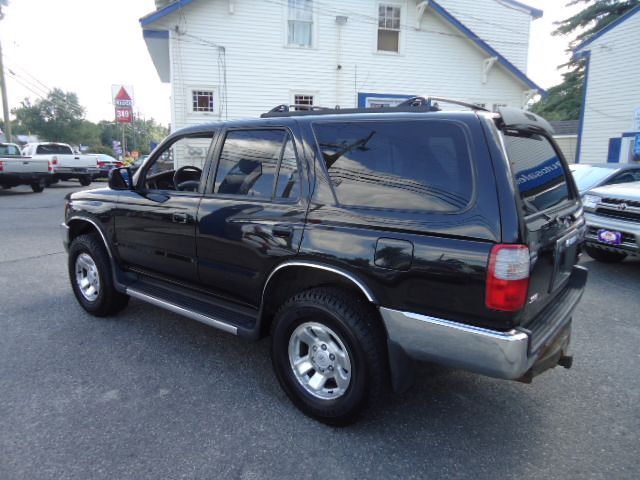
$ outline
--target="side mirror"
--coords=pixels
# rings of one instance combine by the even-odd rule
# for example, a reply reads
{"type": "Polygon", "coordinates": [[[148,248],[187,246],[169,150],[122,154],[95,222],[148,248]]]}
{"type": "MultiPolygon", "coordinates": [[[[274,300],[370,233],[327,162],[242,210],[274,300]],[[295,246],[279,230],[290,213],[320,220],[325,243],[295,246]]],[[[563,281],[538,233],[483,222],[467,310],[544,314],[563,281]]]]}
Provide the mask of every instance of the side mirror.
{"type": "Polygon", "coordinates": [[[133,185],[132,180],[133,176],[129,167],[121,167],[113,169],[109,172],[109,178],[108,185],[110,189],[115,190],[132,190],[133,185]]]}

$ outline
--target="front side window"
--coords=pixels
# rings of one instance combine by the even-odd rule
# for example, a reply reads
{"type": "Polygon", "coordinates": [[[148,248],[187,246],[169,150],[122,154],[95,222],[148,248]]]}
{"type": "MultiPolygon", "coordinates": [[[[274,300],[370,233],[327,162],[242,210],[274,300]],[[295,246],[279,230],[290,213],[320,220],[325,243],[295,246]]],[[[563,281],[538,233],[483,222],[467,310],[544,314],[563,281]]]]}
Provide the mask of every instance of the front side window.
{"type": "Polygon", "coordinates": [[[378,28],[377,47],[378,51],[395,52],[399,52],[400,23],[401,17],[401,8],[397,6],[380,4],[379,6],[378,17],[378,28]]]}
{"type": "Polygon", "coordinates": [[[313,36],[313,0],[288,0],[288,45],[304,47],[311,47],[313,36]]]}
{"type": "Polygon", "coordinates": [[[204,132],[182,137],[164,148],[155,158],[146,171],[144,183],[147,189],[154,190],[198,191],[206,159],[215,132],[204,132]]]}
{"type": "Polygon", "coordinates": [[[266,130],[240,130],[230,131],[225,139],[220,156],[215,183],[215,193],[269,199],[277,198],[286,199],[297,198],[299,193],[299,178],[296,158],[291,137],[285,130],[279,129],[266,130]]]}
{"type": "Polygon", "coordinates": [[[355,122],[320,123],[313,126],[320,151],[323,157],[338,200],[342,204],[348,206],[440,212],[456,212],[464,209],[471,201],[473,189],[473,175],[467,137],[462,127],[452,122],[430,121],[363,121],[355,122]]]}
{"type": "Polygon", "coordinates": [[[214,112],[214,90],[192,90],[192,111],[199,113],[210,113],[214,112]]]}

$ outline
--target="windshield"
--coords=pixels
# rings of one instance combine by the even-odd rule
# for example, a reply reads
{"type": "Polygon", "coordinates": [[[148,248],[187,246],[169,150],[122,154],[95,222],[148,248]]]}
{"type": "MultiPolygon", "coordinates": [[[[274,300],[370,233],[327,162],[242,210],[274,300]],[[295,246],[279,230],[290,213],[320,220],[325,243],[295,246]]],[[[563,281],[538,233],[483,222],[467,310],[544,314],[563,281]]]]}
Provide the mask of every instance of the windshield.
{"type": "Polygon", "coordinates": [[[575,181],[580,192],[586,191],[598,185],[614,172],[614,170],[608,168],[590,167],[576,169],[572,173],[575,181]]]}
{"type": "Polygon", "coordinates": [[[37,146],[36,154],[73,154],[71,148],[65,145],[51,144],[42,144],[37,146]]]}

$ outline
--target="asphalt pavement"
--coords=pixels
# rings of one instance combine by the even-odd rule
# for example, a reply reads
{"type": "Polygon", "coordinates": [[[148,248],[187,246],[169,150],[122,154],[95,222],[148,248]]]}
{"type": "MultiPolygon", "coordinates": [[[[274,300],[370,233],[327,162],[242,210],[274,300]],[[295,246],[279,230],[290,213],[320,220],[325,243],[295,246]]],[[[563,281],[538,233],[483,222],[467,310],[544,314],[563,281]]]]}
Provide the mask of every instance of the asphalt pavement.
{"type": "Polygon", "coordinates": [[[271,369],[268,339],[254,344],[135,300],[119,316],[101,320],[87,315],[76,302],[70,288],[58,226],[63,219],[63,195],[80,188],[76,182],[64,182],[37,194],[24,187],[0,191],[0,479],[260,479],[264,478],[327,479],[409,478],[426,479],[638,479],[640,467],[640,260],[605,266],[586,257],[581,262],[591,270],[587,291],[575,315],[572,348],[575,359],[572,370],[554,369],[535,379],[531,385],[502,381],[425,364],[419,366],[415,386],[351,427],[335,429],[313,421],[296,410],[282,392],[271,369]]]}

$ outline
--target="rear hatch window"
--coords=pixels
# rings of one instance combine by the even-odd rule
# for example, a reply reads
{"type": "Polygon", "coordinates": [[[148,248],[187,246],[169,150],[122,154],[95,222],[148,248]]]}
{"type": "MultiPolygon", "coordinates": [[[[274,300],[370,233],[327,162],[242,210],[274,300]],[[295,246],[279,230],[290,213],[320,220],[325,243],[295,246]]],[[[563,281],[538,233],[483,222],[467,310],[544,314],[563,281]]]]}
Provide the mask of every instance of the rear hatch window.
{"type": "Polygon", "coordinates": [[[563,163],[550,142],[542,135],[512,131],[506,131],[504,135],[504,141],[518,191],[528,213],[546,210],[554,207],[569,199],[570,194],[567,182],[568,173],[564,168],[563,163]]]}
{"type": "Polygon", "coordinates": [[[469,205],[473,192],[473,172],[468,139],[462,126],[455,122],[439,121],[397,121],[373,121],[318,123],[313,126],[320,151],[323,157],[338,200],[342,205],[350,206],[440,212],[459,212],[469,205]]]}
{"type": "Polygon", "coordinates": [[[59,155],[73,154],[72,150],[67,146],[63,145],[51,144],[45,144],[43,145],[38,145],[37,147],[36,154],[61,154],[59,155]]]}

